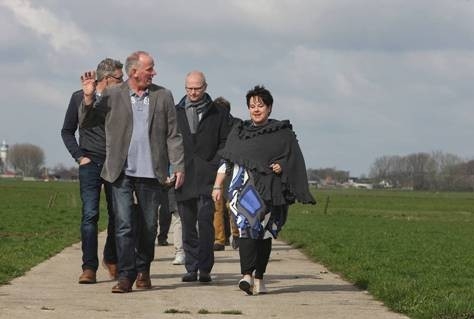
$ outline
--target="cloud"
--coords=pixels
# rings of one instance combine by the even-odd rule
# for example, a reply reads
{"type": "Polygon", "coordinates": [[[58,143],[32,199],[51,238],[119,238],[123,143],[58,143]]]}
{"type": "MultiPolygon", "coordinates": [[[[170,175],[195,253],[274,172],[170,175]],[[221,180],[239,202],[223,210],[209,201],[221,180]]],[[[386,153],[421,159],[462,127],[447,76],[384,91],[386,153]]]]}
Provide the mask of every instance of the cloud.
{"type": "Polygon", "coordinates": [[[3,0],[0,4],[11,10],[20,24],[30,29],[39,35],[46,37],[53,48],[57,51],[67,50],[72,51],[86,52],[89,51],[89,40],[87,35],[82,31],[71,21],[61,20],[46,8],[38,7],[33,7],[29,0],[3,0]]]}
{"type": "Polygon", "coordinates": [[[470,122],[474,116],[472,84],[474,80],[474,1],[419,0],[415,1],[343,0],[201,0],[197,9],[186,0],[128,1],[0,0],[0,64],[3,74],[0,85],[7,92],[15,92],[14,97],[4,94],[0,99],[0,104],[5,105],[0,116],[0,139],[7,138],[11,144],[19,137],[44,144],[48,164],[72,161],[61,142],[58,134],[71,93],[80,87],[79,76],[82,71],[94,68],[103,57],[114,57],[123,61],[130,52],[143,48],[154,55],[158,74],[154,81],[171,89],[177,101],[184,95],[184,76],[191,68],[205,71],[211,97],[224,96],[231,101],[233,115],[248,119],[244,93],[256,84],[263,84],[271,90],[275,98],[274,117],[291,120],[301,144],[309,167],[328,167],[350,170],[355,175],[366,172],[376,156],[435,150],[450,152],[465,157],[474,156],[473,150],[466,147],[474,134],[474,127],[470,122]],[[38,128],[44,135],[44,141],[39,141],[38,128]],[[13,122],[21,118],[21,125],[13,122]]]}

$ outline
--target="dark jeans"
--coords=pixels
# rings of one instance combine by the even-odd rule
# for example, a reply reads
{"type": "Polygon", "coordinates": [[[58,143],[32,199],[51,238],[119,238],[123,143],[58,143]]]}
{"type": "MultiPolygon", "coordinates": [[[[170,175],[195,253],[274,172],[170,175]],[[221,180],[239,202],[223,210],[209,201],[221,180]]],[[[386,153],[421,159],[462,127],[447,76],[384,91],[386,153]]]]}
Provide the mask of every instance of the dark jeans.
{"type": "Polygon", "coordinates": [[[161,200],[161,204],[159,210],[158,218],[159,228],[159,232],[157,238],[158,242],[166,242],[167,240],[172,218],[172,214],[170,210],[168,195],[168,188],[164,188],[160,195],[162,196],[161,200]]]}
{"type": "Polygon", "coordinates": [[[128,278],[131,282],[135,281],[138,272],[149,272],[151,263],[154,258],[154,245],[157,232],[157,213],[160,202],[162,187],[156,178],[140,178],[127,176],[123,174],[112,184],[112,190],[114,206],[116,214],[115,222],[116,226],[116,239],[118,262],[119,278],[128,278]],[[134,205],[134,193],[139,204],[134,205]]]}
{"type": "Polygon", "coordinates": [[[213,248],[214,242],[214,228],[213,224],[214,212],[214,202],[210,196],[201,196],[201,197],[184,201],[178,201],[178,209],[182,225],[182,230],[183,246],[185,254],[185,267],[188,272],[198,272],[210,273],[214,264],[214,252],[213,248]]]}
{"type": "Polygon", "coordinates": [[[100,197],[101,189],[103,184],[107,202],[108,218],[108,228],[106,241],[103,254],[106,261],[110,263],[116,263],[117,260],[114,233],[115,235],[114,218],[114,213],[112,205],[110,183],[104,182],[100,175],[103,166],[90,161],[90,163],[79,166],[79,170],[80,192],[82,203],[81,236],[82,244],[83,260],[82,269],[98,270],[98,257],[97,253],[98,247],[98,228],[100,197]]]}

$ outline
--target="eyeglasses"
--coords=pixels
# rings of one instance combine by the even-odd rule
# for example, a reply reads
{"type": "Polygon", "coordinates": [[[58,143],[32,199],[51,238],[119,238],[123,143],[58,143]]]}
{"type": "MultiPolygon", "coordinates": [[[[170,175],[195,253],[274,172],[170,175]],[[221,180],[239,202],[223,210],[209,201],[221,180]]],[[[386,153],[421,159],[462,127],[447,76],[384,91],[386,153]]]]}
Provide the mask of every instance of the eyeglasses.
{"type": "Polygon", "coordinates": [[[201,85],[203,86],[197,87],[185,87],[186,91],[190,92],[195,91],[201,91],[205,86],[205,84],[201,85]]]}
{"type": "Polygon", "coordinates": [[[117,77],[113,75],[108,75],[108,77],[114,78],[116,80],[122,82],[123,80],[123,75],[119,77],[117,77]]]}

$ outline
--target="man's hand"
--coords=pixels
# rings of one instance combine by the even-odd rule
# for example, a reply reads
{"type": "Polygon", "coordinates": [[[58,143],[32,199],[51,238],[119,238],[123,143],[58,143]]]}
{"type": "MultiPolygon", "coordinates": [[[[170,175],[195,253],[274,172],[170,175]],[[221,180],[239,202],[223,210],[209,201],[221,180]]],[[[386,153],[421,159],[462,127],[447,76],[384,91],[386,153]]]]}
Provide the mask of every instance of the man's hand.
{"type": "Polygon", "coordinates": [[[175,185],[175,189],[177,189],[181,187],[183,185],[184,181],[184,172],[176,172],[175,174],[176,178],[175,185]]]}
{"type": "Polygon", "coordinates": [[[79,167],[80,166],[85,165],[91,162],[90,158],[83,156],[81,156],[78,160],[79,167]]]}
{"type": "Polygon", "coordinates": [[[96,75],[95,71],[87,71],[80,77],[81,79],[82,88],[84,93],[84,104],[87,105],[91,105],[93,102],[96,86],[96,75]]]}

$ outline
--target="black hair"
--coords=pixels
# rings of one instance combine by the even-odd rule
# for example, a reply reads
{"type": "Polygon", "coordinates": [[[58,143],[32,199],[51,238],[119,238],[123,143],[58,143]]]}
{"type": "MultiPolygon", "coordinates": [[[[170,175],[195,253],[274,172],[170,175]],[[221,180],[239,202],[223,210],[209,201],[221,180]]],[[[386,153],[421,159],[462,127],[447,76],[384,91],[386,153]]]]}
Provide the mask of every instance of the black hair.
{"type": "Polygon", "coordinates": [[[262,85],[256,85],[255,87],[247,92],[246,97],[247,106],[249,107],[250,99],[255,96],[256,96],[260,97],[265,104],[270,107],[272,107],[273,103],[273,98],[269,90],[268,90],[262,85]]]}

